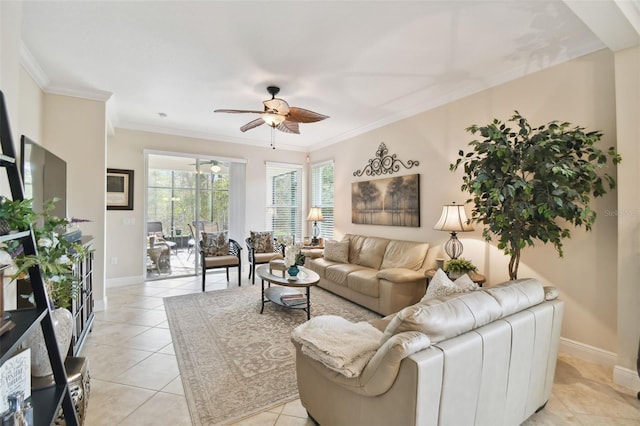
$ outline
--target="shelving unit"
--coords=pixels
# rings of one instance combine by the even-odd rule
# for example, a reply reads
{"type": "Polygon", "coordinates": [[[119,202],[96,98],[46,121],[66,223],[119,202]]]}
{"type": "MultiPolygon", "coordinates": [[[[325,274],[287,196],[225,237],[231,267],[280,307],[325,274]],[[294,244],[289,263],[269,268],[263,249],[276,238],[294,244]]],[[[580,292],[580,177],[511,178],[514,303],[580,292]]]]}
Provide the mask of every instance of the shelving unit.
{"type": "MultiPolygon", "coordinates": [[[[71,311],[74,318],[74,328],[68,356],[78,357],[85,340],[92,327],[94,318],[93,279],[93,266],[94,252],[90,251],[89,256],[76,264],[76,272],[79,279],[80,289],[77,296],[72,300],[71,307],[71,311]]],[[[93,236],[83,236],[80,242],[86,247],[90,247],[93,242],[93,236]]]]}
{"type": "MultiPolygon", "coordinates": [[[[0,337],[0,365],[12,356],[29,333],[38,326],[42,327],[44,338],[53,372],[55,386],[32,391],[31,402],[33,409],[34,425],[51,425],[56,417],[60,407],[62,405],[65,421],[68,426],[77,426],[78,422],[73,402],[70,394],[65,370],[62,358],[57,346],[48,298],[39,268],[35,267],[29,270],[36,306],[36,308],[11,311],[7,311],[11,316],[11,320],[15,323],[15,327],[0,337]]],[[[0,90],[0,143],[2,150],[0,157],[0,167],[4,168],[7,174],[12,200],[24,200],[24,193],[21,177],[15,160],[16,156],[5,105],[4,95],[0,90]]],[[[36,245],[32,230],[8,235],[0,236],[0,241],[20,240],[26,254],[36,254],[36,245]]]]}

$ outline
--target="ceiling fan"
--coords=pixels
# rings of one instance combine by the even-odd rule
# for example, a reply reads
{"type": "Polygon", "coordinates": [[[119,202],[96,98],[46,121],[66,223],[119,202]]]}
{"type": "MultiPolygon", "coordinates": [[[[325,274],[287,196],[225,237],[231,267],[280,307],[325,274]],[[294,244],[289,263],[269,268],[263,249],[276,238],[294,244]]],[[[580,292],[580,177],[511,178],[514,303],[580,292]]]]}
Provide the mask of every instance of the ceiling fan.
{"type": "Polygon", "coordinates": [[[287,102],[282,99],[274,97],[279,93],[280,88],[275,86],[270,86],[266,89],[273,98],[263,101],[264,111],[254,110],[222,109],[217,109],[213,112],[238,113],[247,113],[260,114],[261,117],[251,121],[240,128],[242,132],[255,128],[265,123],[274,128],[286,133],[292,133],[299,134],[299,123],[310,123],[320,121],[328,118],[328,116],[301,108],[294,107],[290,107],[287,102]]]}

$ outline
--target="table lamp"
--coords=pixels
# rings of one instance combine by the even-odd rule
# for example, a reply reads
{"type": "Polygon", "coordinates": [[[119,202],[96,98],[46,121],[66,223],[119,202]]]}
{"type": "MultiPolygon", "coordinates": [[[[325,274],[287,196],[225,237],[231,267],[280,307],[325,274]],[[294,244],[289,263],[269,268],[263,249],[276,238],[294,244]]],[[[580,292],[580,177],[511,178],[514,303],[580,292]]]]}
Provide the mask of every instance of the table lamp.
{"type": "Polygon", "coordinates": [[[434,229],[444,231],[450,231],[451,235],[450,239],[447,241],[444,247],[446,253],[452,260],[457,258],[463,253],[463,246],[457,237],[457,232],[464,232],[473,231],[474,229],[470,224],[467,218],[463,205],[456,205],[454,201],[452,204],[446,205],[443,206],[442,213],[439,221],[435,224],[434,229]]]}
{"type": "Polygon", "coordinates": [[[318,226],[317,222],[324,220],[321,209],[320,207],[312,207],[309,212],[307,219],[307,221],[313,221],[312,232],[312,236],[311,245],[315,246],[319,244],[319,240],[318,238],[320,234],[320,230],[318,226]]]}

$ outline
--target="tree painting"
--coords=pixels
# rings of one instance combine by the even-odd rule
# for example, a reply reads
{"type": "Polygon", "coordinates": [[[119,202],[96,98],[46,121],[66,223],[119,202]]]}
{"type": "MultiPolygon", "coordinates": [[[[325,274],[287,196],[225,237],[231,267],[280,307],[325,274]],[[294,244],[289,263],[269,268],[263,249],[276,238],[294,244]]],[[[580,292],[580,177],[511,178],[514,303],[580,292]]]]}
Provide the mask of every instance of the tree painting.
{"type": "Polygon", "coordinates": [[[419,174],[352,183],[352,223],[363,224],[416,227],[420,227],[419,194],[419,174]]]}

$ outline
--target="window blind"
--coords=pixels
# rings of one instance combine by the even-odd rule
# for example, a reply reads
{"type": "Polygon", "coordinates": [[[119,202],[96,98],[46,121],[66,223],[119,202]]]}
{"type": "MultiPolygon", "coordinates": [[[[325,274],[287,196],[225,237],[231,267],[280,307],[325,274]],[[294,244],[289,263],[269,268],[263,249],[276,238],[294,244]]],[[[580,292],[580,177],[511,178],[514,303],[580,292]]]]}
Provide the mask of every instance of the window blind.
{"type": "Polygon", "coordinates": [[[292,236],[299,242],[302,236],[302,166],[298,165],[267,162],[266,167],[267,186],[267,198],[266,215],[267,221],[266,226],[268,230],[272,230],[276,236],[281,237],[285,236],[289,237],[292,236]]]}
{"type": "Polygon", "coordinates": [[[326,239],[332,239],[334,234],[334,164],[332,161],[311,165],[311,207],[321,207],[324,220],[317,225],[320,227],[320,237],[326,239]]]}

